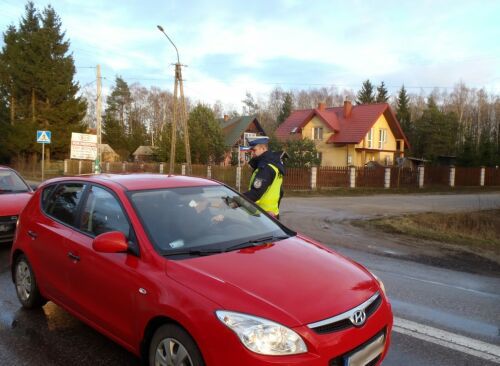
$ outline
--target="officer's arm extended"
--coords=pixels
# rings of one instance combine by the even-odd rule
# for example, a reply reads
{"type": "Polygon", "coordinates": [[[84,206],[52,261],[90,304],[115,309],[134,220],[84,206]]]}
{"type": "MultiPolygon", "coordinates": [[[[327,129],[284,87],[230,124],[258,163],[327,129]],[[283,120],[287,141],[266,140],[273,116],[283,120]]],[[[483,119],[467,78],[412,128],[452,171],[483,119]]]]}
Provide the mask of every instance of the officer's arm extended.
{"type": "Polygon", "coordinates": [[[276,174],[274,170],[268,166],[263,167],[259,169],[256,175],[252,185],[249,191],[243,193],[244,196],[254,202],[258,201],[266,191],[271,184],[274,180],[276,174]]]}

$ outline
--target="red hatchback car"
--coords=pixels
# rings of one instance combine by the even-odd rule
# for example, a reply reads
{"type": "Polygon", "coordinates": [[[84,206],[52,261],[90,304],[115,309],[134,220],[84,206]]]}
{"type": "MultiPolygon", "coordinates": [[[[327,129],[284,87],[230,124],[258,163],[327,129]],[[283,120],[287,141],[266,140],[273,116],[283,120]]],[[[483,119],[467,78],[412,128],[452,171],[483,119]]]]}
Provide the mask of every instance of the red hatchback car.
{"type": "Polygon", "coordinates": [[[27,308],[38,307],[51,300],[137,355],[150,365],[228,366],[301,365],[305,366],[380,365],[389,347],[393,317],[383,284],[365,268],[307,237],[296,233],[269,216],[229,187],[214,181],[190,177],[141,174],[137,175],[100,175],[47,181],[37,190],[20,217],[11,256],[12,275],[20,302],[27,308]]]}
{"type": "Polygon", "coordinates": [[[11,243],[14,237],[15,230],[18,217],[22,210],[26,205],[34,192],[31,188],[14,169],[4,166],[0,166],[0,244],[5,243],[11,243]]]}

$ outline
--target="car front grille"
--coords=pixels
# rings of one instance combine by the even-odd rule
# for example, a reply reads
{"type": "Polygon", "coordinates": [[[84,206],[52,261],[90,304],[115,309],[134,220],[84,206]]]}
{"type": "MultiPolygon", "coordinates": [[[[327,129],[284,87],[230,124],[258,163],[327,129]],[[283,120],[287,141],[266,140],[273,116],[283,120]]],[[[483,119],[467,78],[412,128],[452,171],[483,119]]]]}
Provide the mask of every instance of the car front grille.
{"type": "Polygon", "coordinates": [[[382,302],[382,297],[378,291],[375,295],[374,295],[364,303],[348,311],[325,320],[319,322],[313,323],[308,325],[308,327],[318,334],[326,334],[343,330],[353,327],[355,326],[350,319],[353,313],[357,310],[364,310],[366,317],[366,322],[372,314],[378,309],[382,302]]]}
{"type": "Polygon", "coordinates": [[[12,215],[14,216],[6,216],[0,217],[0,243],[9,242],[13,240],[16,227],[17,217],[17,216],[12,215]]]}

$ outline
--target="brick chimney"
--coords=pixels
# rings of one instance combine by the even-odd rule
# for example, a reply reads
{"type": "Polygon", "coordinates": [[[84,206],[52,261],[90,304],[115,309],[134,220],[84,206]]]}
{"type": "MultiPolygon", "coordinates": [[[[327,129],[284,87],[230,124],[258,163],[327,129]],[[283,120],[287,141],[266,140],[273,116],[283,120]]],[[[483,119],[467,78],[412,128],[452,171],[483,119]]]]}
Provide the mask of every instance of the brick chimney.
{"type": "Polygon", "coordinates": [[[326,105],[327,104],[323,102],[319,102],[321,103],[318,103],[318,105],[317,109],[321,111],[325,111],[326,105]]]}
{"type": "Polygon", "coordinates": [[[350,100],[345,100],[344,102],[344,106],[343,115],[346,119],[351,117],[352,108],[352,104],[350,100]]]}
{"type": "Polygon", "coordinates": [[[227,115],[225,114],[223,118],[225,120],[223,121],[228,121],[229,119],[229,115],[227,115]]]}

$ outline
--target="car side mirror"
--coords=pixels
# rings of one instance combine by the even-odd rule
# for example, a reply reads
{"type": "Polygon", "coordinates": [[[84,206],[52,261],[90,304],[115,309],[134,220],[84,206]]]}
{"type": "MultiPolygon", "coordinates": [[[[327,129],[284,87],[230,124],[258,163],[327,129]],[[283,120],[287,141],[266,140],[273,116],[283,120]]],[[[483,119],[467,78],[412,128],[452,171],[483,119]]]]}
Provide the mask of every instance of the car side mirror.
{"type": "Polygon", "coordinates": [[[95,251],[105,253],[120,253],[128,251],[128,245],[127,240],[125,236],[122,232],[118,231],[111,231],[98,235],[93,241],[92,246],[95,251]]]}

